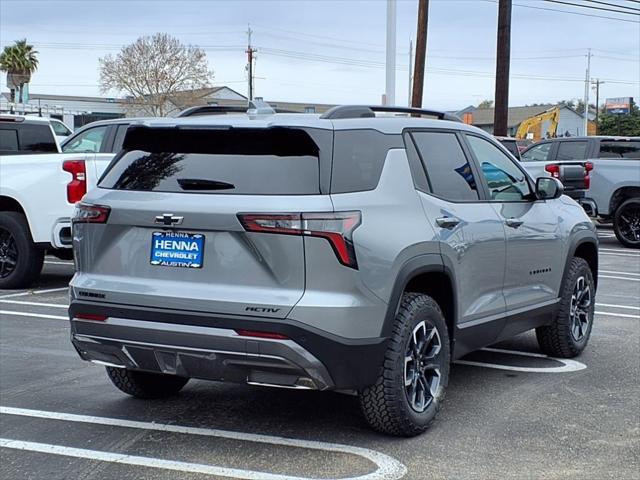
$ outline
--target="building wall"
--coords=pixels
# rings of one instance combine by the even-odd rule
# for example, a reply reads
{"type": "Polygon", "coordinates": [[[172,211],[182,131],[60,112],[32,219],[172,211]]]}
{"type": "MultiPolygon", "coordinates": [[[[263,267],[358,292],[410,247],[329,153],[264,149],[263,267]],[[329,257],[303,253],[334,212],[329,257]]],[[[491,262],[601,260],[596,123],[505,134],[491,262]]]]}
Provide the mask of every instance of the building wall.
{"type": "Polygon", "coordinates": [[[560,109],[560,119],[557,131],[557,136],[565,136],[568,131],[570,136],[581,136],[585,135],[584,128],[584,118],[573,111],[567,108],[560,109]]]}

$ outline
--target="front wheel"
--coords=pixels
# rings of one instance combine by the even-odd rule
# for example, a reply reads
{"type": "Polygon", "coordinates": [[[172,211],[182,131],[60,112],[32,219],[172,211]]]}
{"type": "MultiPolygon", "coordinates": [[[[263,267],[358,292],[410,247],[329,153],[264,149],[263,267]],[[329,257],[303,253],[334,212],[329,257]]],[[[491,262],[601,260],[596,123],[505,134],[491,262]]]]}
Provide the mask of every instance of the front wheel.
{"type": "Polygon", "coordinates": [[[37,248],[32,239],[27,221],[23,214],[16,212],[0,212],[0,289],[27,288],[38,276],[42,270],[44,258],[44,250],[37,248]]]}
{"type": "Polygon", "coordinates": [[[560,305],[559,311],[551,324],[536,328],[536,336],[542,351],[548,355],[555,357],[569,358],[577,356],[583,351],[587,344],[592,330],[595,305],[595,285],[592,273],[588,264],[584,259],[573,256],[567,274],[562,286],[560,305]]]}
{"type": "Polygon", "coordinates": [[[450,348],[449,337],[444,317],[438,304],[429,296],[417,293],[405,293],[402,298],[400,308],[395,320],[394,328],[387,349],[383,365],[376,383],[360,392],[360,402],[363,413],[370,426],[377,431],[391,435],[408,437],[417,435],[425,431],[433,421],[444,399],[445,390],[448,383],[450,363],[450,348]]]}
{"type": "Polygon", "coordinates": [[[177,394],[187,383],[189,379],[173,375],[152,373],[112,367],[106,367],[107,373],[110,379],[115,386],[122,391],[134,397],[142,399],[155,399],[168,397],[177,394]]]}
{"type": "Polygon", "coordinates": [[[631,198],[622,203],[615,211],[613,225],[615,234],[620,243],[626,247],[631,248],[640,248],[640,198],[631,198]]]}

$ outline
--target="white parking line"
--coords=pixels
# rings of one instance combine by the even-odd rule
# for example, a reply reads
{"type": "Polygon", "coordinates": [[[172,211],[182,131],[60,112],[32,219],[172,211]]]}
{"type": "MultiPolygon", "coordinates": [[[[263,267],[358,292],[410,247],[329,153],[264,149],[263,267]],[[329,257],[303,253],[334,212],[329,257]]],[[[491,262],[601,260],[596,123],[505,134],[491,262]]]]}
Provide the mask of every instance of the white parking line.
{"type": "Polygon", "coordinates": [[[610,252],[619,252],[632,255],[640,256],[640,253],[635,251],[634,249],[614,248],[599,247],[599,251],[610,252]]]}
{"type": "Polygon", "coordinates": [[[598,275],[598,278],[602,278],[615,279],[631,281],[636,282],[640,282],[640,278],[624,277],[620,276],[604,275],[598,275]]]}
{"type": "Polygon", "coordinates": [[[44,260],[44,264],[63,265],[68,265],[73,266],[74,264],[73,262],[55,261],[44,260]]]}
{"type": "MultiPolygon", "coordinates": [[[[175,433],[205,436],[257,443],[355,455],[367,459],[376,465],[376,471],[356,477],[346,477],[346,480],[354,479],[363,480],[393,480],[402,478],[407,472],[406,467],[397,460],[383,453],[366,448],[334,443],[289,438],[267,435],[194,427],[102,417],[8,407],[1,406],[0,410],[1,414],[56,420],[175,433]]],[[[126,464],[164,468],[180,471],[202,473],[251,480],[299,480],[304,477],[281,475],[249,470],[233,469],[211,465],[194,464],[144,457],[139,457],[116,453],[79,449],[68,447],[2,439],[0,445],[4,447],[107,461],[126,464]],[[207,470],[192,470],[184,468],[205,469],[207,470]]]]}
{"type": "Polygon", "coordinates": [[[640,319],[640,315],[636,315],[617,313],[601,311],[595,311],[595,314],[601,315],[618,317],[625,318],[629,318],[640,319]]]}
{"type": "Polygon", "coordinates": [[[69,287],[58,288],[41,290],[36,290],[3,295],[0,296],[0,299],[5,298],[9,298],[25,296],[32,295],[49,293],[63,291],[67,291],[69,287]]]}
{"type": "Polygon", "coordinates": [[[482,362],[465,360],[457,360],[453,363],[465,365],[504,370],[533,373],[561,373],[572,372],[582,370],[588,367],[583,363],[568,359],[563,359],[552,357],[542,354],[494,348],[483,348],[482,351],[485,351],[536,358],[543,358],[555,361],[564,364],[559,367],[524,367],[482,362]]]}
{"type": "Polygon", "coordinates": [[[34,306],[43,307],[58,308],[62,308],[66,309],[70,306],[67,304],[60,304],[46,303],[34,302],[15,300],[6,300],[0,298],[0,303],[14,304],[21,305],[34,306]]]}
{"type": "Polygon", "coordinates": [[[636,276],[640,277],[640,273],[636,273],[619,271],[600,270],[599,272],[603,273],[614,274],[620,274],[630,276],[636,276]]]}
{"type": "Polygon", "coordinates": [[[596,306],[609,307],[617,308],[622,309],[636,310],[640,310],[640,306],[631,306],[614,304],[598,303],[596,303],[596,306]]]}
{"type": "Polygon", "coordinates": [[[49,319],[64,320],[69,320],[68,316],[61,316],[44,314],[24,312],[10,311],[4,310],[0,310],[0,314],[12,315],[19,316],[33,317],[49,319]]]}

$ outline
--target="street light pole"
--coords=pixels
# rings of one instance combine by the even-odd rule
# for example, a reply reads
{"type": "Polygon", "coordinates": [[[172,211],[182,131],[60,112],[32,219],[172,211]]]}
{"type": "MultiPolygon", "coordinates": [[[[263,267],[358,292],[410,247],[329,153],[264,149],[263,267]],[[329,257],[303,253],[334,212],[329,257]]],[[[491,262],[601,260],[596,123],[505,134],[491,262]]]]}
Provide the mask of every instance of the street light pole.
{"type": "Polygon", "coordinates": [[[506,136],[508,127],[509,74],[510,68],[510,41],[512,0],[499,0],[498,11],[497,46],[496,64],[495,97],[494,122],[494,130],[493,134],[499,136],[506,136]]]}
{"type": "Polygon", "coordinates": [[[395,105],[395,86],[396,64],[396,0],[387,0],[387,17],[386,40],[386,75],[385,98],[385,105],[395,105]]]}

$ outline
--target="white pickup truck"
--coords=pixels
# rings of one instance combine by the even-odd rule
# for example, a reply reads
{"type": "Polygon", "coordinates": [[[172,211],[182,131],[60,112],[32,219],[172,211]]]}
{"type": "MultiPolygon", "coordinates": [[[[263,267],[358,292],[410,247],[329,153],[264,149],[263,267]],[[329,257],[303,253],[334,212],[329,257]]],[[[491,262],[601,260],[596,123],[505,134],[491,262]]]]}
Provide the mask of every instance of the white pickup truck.
{"type": "Polygon", "coordinates": [[[96,185],[98,179],[116,152],[120,150],[127,126],[131,123],[131,118],[94,123],[76,132],[65,141],[61,150],[55,138],[53,129],[47,119],[28,116],[0,116],[0,289],[26,287],[38,277],[43,265],[44,253],[48,251],[61,258],[71,258],[71,218],[75,205],[87,191],[96,185]]]}

